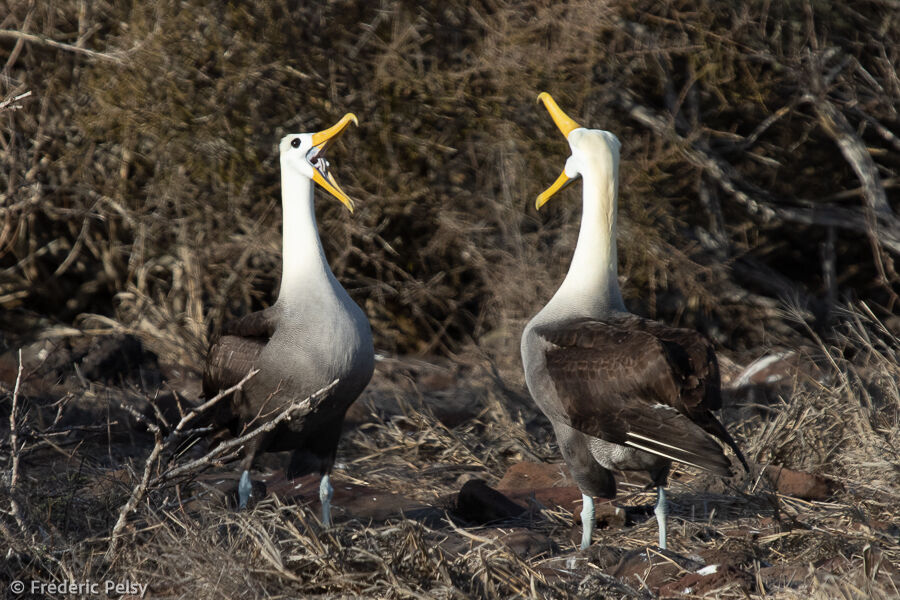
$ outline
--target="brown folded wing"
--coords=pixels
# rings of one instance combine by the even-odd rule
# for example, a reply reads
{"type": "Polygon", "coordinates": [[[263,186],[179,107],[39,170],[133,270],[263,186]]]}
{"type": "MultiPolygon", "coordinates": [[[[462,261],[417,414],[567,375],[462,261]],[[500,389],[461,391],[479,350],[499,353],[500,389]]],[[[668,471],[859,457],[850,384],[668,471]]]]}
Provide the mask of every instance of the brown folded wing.
{"type": "Polygon", "coordinates": [[[708,434],[712,435],[729,445],[746,465],[734,441],[710,411],[721,407],[718,366],[710,343],[695,331],[674,328],[629,314],[622,314],[601,321],[590,319],[577,319],[561,324],[540,327],[535,330],[548,344],[545,353],[547,369],[557,392],[560,415],[570,426],[589,435],[622,445],[633,447],[722,474],[728,474],[730,464],[719,445],[708,434]]]}
{"type": "Polygon", "coordinates": [[[255,365],[257,359],[274,332],[277,322],[276,312],[272,306],[264,310],[252,313],[226,324],[219,338],[212,343],[208,352],[203,381],[204,394],[208,399],[220,391],[238,384],[255,365]]]}

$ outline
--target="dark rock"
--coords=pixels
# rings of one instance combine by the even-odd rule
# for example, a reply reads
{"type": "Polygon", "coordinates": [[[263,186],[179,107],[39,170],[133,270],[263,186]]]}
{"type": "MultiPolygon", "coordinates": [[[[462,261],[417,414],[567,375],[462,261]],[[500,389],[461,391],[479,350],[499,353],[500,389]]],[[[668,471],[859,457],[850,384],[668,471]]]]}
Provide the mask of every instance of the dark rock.
{"type": "MultiPolygon", "coordinates": [[[[575,486],[567,487],[552,487],[527,490],[500,490],[510,499],[533,510],[561,508],[573,513],[575,524],[581,524],[582,496],[581,491],[575,486]]],[[[627,510],[616,506],[610,501],[595,502],[595,525],[597,529],[618,528],[624,527],[628,520],[627,510]]]]}
{"type": "Polygon", "coordinates": [[[517,528],[507,531],[501,531],[498,539],[504,543],[510,550],[520,557],[526,559],[545,554],[554,554],[558,552],[558,546],[546,535],[542,533],[521,528],[517,528]]]}
{"type": "Polygon", "coordinates": [[[705,564],[709,565],[716,564],[725,564],[745,568],[751,567],[757,557],[755,553],[753,545],[747,542],[747,538],[742,539],[730,538],[723,543],[709,548],[701,550],[699,554],[705,564]]]}
{"type": "MultiPolygon", "coordinates": [[[[582,506],[582,493],[572,480],[564,463],[538,463],[525,461],[512,465],[506,472],[497,486],[498,490],[517,503],[535,510],[558,507],[573,512],[576,523],[580,523],[582,506]]],[[[601,529],[611,527],[623,527],[626,522],[626,512],[609,502],[597,502],[595,506],[596,526],[601,529]]]]}
{"type": "Polygon", "coordinates": [[[472,479],[464,484],[457,497],[456,514],[470,523],[484,524],[512,519],[521,516],[527,511],[525,507],[515,502],[502,493],[490,487],[483,481],[479,479],[472,479]]]}
{"type": "Polygon", "coordinates": [[[514,501],[537,511],[546,508],[554,509],[558,507],[573,512],[581,512],[582,496],[580,490],[576,487],[547,487],[534,489],[499,489],[502,493],[514,501]]]}
{"type": "Polygon", "coordinates": [[[626,552],[623,548],[613,546],[598,544],[594,544],[583,552],[590,557],[592,563],[602,570],[607,571],[615,567],[619,564],[626,552]]]}
{"type": "Polygon", "coordinates": [[[662,586],[678,579],[684,571],[694,572],[706,566],[700,562],[668,550],[652,549],[632,550],[623,557],[610,574],[626,581],[631,585],[648,587],[652,590],[657,590],[662,586]]]}
{"type": "Polygon", "coordinates": [[[772,565],[774,566],[760,568],[757,574],[763,585],[767,591],[775,589],[797,587],[805,584],[810,576],[811,572],[809,565],[772,565]]]}
{"type": "Polygon", "coordinates": [[[750,574],[732,565],[711,565],[702,568],[695,572],[687,574],[674,581],[661,585],[658,589],[659,596],[664,597],[670,595],[681,595],[704,596],[710,592],[724,588],[739,589],[748,592],[753,591],[754,581],[750,574]]]}
{"type": "Polygon", "coordinates": [[[539,463],[523,461],[510,466],[496,487],[501,490],[531,490],[544,488],[573,486],[574,482],[569,474],[568,470],[564,463],[539,463]]]}
{"type": "Polygon", "coordinates": [[[767,465],[764,471],[766,477],[775,490],[782,494],[809,500],[824,500],[829,498],[841,487],[839,483],[824,476],[795,470],[773,465],[767,465]]]}
{"type": "Polygon", "coordinates": [[[452,428],[462,424],[476,417],[484,407],[478,395],[473,390],[461,388],[428,393],[423,396],[423,404],[429,409],[436,419],[448,428],[452,428]]]}
{"type": "MultiPolygon", "coordinates": [[[[645,550],[635,550],[625,554],[614,568],[602,567],[607,573],[637,588],[645,587],[660,597],[677,596],[685,594],[702,595],[723,587],[737,587],[746,591],[753,590],[753,577],[730,561],[735,557],[742,561],[747,557],[738,550],[718,552],[711,550],[711,558],[717,558],[717,562],[704,563],[700,557],[688,557],[669,550],[650,548],[645,550]]],[[[608,566],[616,552],[607,551],[604,562],[608,566]]]]}

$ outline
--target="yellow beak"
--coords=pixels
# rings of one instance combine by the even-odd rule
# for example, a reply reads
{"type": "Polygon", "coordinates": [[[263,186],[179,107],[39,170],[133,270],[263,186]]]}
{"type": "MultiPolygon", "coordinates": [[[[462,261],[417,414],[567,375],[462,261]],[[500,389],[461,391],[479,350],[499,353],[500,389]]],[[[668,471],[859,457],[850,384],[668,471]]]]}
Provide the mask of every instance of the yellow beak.
{"type": "Polygon", "coordinates": [[[562,111],[550,94],[546,92],[542,92],[538,97],[538,101],[542,101],[557,126],[567,139],[572,130],[582,127],[562,111]]]}
{"type": "Polygon", "coordinates": [[[554,183],[537,197],[535,205],[536,209],[538,210],[554,195],[558,192],[567,187],[575,180],[568,177],[564,170],[554,183]]]}
{"type": "MultiPolygon", "coordinates": [[[[574,129],[580,128],[580,125],[563,112],[550,94],[546,92],[542,92],[538,97],[538,101],[543,103],[561,132],[567,138],[574,129]]],[[[538,210],[555,194],[571,184],[574,180],[568,177],[564,170],[554,183],[537,197],[535,205],[538,210]]]]}
{"type": "MultiPolygon", "coordinates": [[[[337,138],[352,123],[358,126],[358,118],[352,113],[346,113],[338,123],[327,129],[313,134],[312,139],[313,146],[317,148],[319,154],[323,153],[326,147],[332,140],[337,138]]],[[[313,173],[313,180],[340,201],[353,213],[354,208],[354,202],[341,188],[331,173],[327,171],[320,171],[317,167],[313,173]]]]}

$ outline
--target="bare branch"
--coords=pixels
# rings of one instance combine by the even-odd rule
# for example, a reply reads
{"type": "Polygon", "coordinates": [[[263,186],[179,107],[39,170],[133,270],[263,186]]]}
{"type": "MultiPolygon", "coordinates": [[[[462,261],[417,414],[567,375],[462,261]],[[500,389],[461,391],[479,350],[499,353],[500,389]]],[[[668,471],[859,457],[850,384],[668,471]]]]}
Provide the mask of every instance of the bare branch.
{"type": "Polygon", "coordinates": [[[196,416],[206,411],[224,398],[238,390],[243,388],[246,383],[260,371],[257,369],[253,369],[235,385],[225,390],[221,391],[215,396],[199,406],[190,410],[187,414],[183,416],[178,424],[175,428],[172,435],[175,435],[182,431],[187,424],[196,416]]]}
{"type": "Polygon", "coordinates": [[[119,537],[127,522],[127,517],[136,507],[146,494],[151,471],[156,464],[159,456],[163,449],[163,442],[158,427],[155,433],[155,446],[146,460],[143,474],[140,482],[134,489],[126,504],[120,510],[117,521],[112,531],[110,538],[110,543],[107,552],[107,558],[111,560],[117,548],[119,537]]]}
{"type": "Polygon", "coordinates": [[[168,471],[159,476],[153,483],[159,484],[164,483],[184,474],[192,472],[210,464],[225,453],[239,448],[248,441],[264,433],[272,431],[280,422],[305,415],[312,409],[312,403],[329,391],[340,381],[336,379],[329,384],[303,400],[296,401],[284,409],[274,418],[261,424],[246,434],[222,443],[211,450],[204,456],[195,460],[168,471]]]}
{"type": "Polygon", "coordinates": [[[5,99],[7,100],[0,101],[0,112],[8,109],[17,110],[23,107],[18,103],[18,102],[32,95],[31,90],[13,97],[5,99]]]}
{"type": "Polygon", "coordinates": [[[10,432],[11,459],[9,493],[10,511],[21,531],[25,533],[26,529],[21,509],[15,498],[15,490],[18,480],[18,476],[20,452],[18,437],[17,419],[18,415],[18,401],[23,370],[22,353],[20,348],[18,354],[18,369],[12,399],[12,404],[9,418],[10,432]]]}
{"type": "MultiPolygon", "coordinates": [[[[628,91],[618,90],[613,99],[635,120],[676,144],[687,159],[715,180],[724,191],[745,207],[748,213],[764,222],[778,220],[809,225],[831,227],[869,234],[870,224],[865,214],[858,210],[827,206],[797,199],[791,205],[773,198],[766,192],[743,180],[735,168],[698,143],[693,143],[678,135],[665,119],[657,115],[650,109],[637,103],[628,91]],[[752,195],[744,190],[752,190],[752,195]]],[[[894,254],[900,255],[900,226],[895,218],[889,218],[878,230],[878,242],[894,254]]]]}
{"type": "Polygon", "coordinates": [[[39,35],[13,30],[0,30],[0,38],[7,38],[20,40],[45,46],[60,50],[81,54],[89,57],[113,62],[121,64],[123,63],[122,59],[115,56],[60,42],[39,35]]]}
{"type": "Polygon", "coordinates": [[[866,148],[865,144],[855,134],[852,127],[845,117],[826,97],[807,94],[803,99],[811,103],[823,128],[839,147],[845,158],[850,164],[860,181],[864,192],[863,196],[868,206],[879,215],[893,216],[884,189],[881,184],[877,168],[866,148]]]}
{"type": "MultiPolygon", "coordinates": [[[[263,423],[244,435],[220,444],[201,457],[151,478],[152,469],[157,466],[160,456],[178,436],[173,434],[163,439],[159,428],[154,426],[155,444],[145,463],[141,480],[133,490],[127,502],[121,509],[116,523],[111,533],[106,556],[111,559],[116,551],[122,532],[126,525],[128,516],[144,498],[149,490],[181,476],[200,470],[231,452],[236,451],[248,441],[262,434],[272,430],[283,421],[307,414],[311,409],[313,402],[332,389],[340,381],[336,379],[329,384],[303,400],[293,402],[282,410],[275,418],[263,423]]],[[[183,417],[175,431],[180,433],[187,422],[225,397],[241,388],[258,370],[252,370],[241,382],[217,395],[183,417]]]]}
{"type": "Polygon", "coordinates": [[[17,374],[12,397],[12,404],[9,418],[10,432],[11,460],[10,486],[10,491],[14,491],[17,483],[18,476],[19,454],[17,428],[16,420],[18,415],[17,407],[23,370],[22,353],[20,348],[18,354],[18,365],[17,374]]]}

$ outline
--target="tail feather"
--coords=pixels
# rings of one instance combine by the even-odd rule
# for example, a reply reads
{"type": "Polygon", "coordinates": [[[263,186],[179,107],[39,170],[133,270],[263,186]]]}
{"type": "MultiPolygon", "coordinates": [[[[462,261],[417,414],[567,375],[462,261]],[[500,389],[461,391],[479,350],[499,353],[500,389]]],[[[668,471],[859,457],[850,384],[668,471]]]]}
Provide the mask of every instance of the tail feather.
{"type": "Polygon", "coordinates": [[[704,470],[710,471],[722,476],[727,476],[731,474],[730,463],[724,454],[720,446],[709,437],[704,434],[687,436],[671,443],[663,441],[632,431],[626,434],[626,445],[666,458],[694,466],[704,470]]]}

